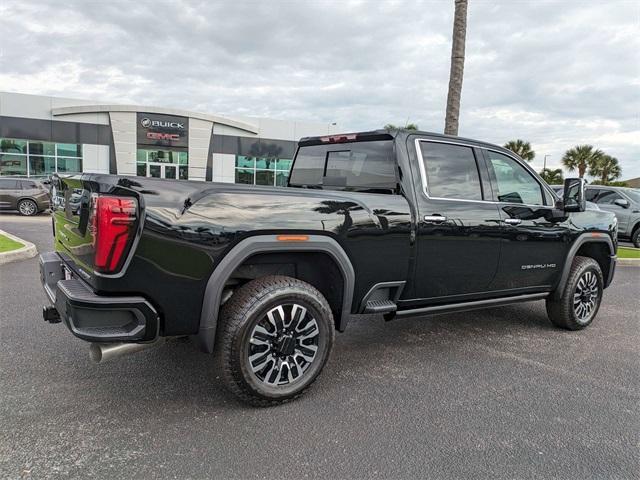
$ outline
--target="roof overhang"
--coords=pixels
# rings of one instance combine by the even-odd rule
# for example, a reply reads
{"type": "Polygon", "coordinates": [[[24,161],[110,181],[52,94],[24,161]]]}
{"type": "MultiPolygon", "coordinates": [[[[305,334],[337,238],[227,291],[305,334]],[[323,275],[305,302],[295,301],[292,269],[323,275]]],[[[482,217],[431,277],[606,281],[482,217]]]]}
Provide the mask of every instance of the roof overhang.
{"type": "Polygon", "coordinates": [[[231,119],[216,115],[206,114],[171,108],[162,108],[146,106],[126,105],[114,105],[103,104],[99,105],[87,105],[64,107],[52,108],[52,116],[61,116],[77,114],[96,113],[125,112],[130,112],[135,113],[139,112],[180,116],[198,119],[228,126],[252,133],[258,134],[259,130],[257,126],[241,121],[231,119]]]}

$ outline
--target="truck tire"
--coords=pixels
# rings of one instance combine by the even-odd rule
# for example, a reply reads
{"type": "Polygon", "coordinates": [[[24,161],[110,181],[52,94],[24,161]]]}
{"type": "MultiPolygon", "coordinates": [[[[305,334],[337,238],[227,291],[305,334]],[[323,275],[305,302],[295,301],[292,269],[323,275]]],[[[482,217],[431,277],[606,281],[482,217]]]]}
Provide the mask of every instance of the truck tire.
{"type": "Polygon", "coordinates": [[[19,201],[17,206],[20,214],[24,216],[32,216],[37,214],[38,212],[37,204],[33,200],[29,199],[24,199],[19,201]]]}
{"type": "Polygon", "coordinates": [[[546,308],[549,318],[554,325],[561,328],[572,330],[579,330],[588,326],[596,316],[602,300],[604,280],[602,272],[598,263],[593,258],[577,256],[573,261],[569,275],[560,299],[549,297],[546,302],[546,308]]]}
{"type": "Polygon", "coordinates": [[[218,327],[216,351],[217,364],[226,388],[242,400],[256,406],[267,406],[283,403],[299,396],[314,382],[326,363],[333,345],[335,333],[333,316],[327,300],[316,288],[300,280],[284,276],[267,276],[249,282],[238,289],[224,305],[221,312],[221,322],[218,327]]]}

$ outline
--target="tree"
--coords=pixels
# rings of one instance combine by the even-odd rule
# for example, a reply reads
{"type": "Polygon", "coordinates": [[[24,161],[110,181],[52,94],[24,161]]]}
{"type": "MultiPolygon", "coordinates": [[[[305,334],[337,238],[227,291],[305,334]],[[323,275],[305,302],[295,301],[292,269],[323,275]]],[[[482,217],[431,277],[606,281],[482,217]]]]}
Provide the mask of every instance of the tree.
{"type": "Polygon", "coordinates": [[[529,142],[519,139],[515,140],[512,140],[506,143],[503,147],[509,150],[516,154],[526,161],[531,162],[535,157],[535,151],[531,149],[531,146],[529,142]]]}
{"type": "Polygon", "coordinates": [[[588,174],[595,177],[600,177],[599,183],[602,185],[607,185],[617,179],[621,176],[621,168],[617,159],[617,158],[604,154],[592,165],[590,165],[588,174]]]}
{"type": "Polygon", "coordinates": [[[546,168],[539,172],[544,181],[550,185],[557,185],[562,184],[564,180],[563,177],[563,173],[562,169],[552,169],[546,168]]]}
{"type": "Polygon", "coordinates": [[[578,145],[566,151],[562,159],[562,164],[570,171],[578,170],[579,177],[583,179],[587,169],[591,168],[599,162],[604,153],[600,150],[595,148],[591,145],[578,145]]]}
{"type": "Polygon", "coordinates": [[[383,129],[390,130],[403,130],[401,129],[415,131],[419,130],[419,128],[417,124],[412,123],[408,123],[405,127],[398,127],[392,124],[386,124],[383,129]]]}
{"type": "Polygon", "coordinates": [[[467,9],[467,0],[455,0],[455,6],[454,21],[452,39],[452,47],[450,73],[449,85],[447,99],[445,123],[444,133],[450,135],[458,135],[459,119],[459,115],[464,68],[465,52],[467,9]]]}

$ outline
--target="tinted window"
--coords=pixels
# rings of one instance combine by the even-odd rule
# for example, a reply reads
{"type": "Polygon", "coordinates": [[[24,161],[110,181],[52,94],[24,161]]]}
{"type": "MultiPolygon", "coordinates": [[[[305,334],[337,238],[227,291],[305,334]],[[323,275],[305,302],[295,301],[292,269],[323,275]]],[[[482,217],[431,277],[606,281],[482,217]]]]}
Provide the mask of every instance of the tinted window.
{"type": "Polygon", "coordinates": [[[24,181],[24,180],[20,182],[22,189],[34,189],[38,188],[37,186],[34,182],[30,181],[24,181]]]}
{"type": "Polygon", "coordinates": [[[324,171],[324,167],[326,156],[327,146],[309,146],[307,147],[301,147],[298,151],[290,178],[290,184],[298,186],[307,186],[320,188],[324,171]]]}
{"type": "Polygon", "coordinates": [[[346,150],[338,146],[327,152],[326,171],[323,181],[324,188],[338,188],[349,190],[376,193],[393,193],[397,185],[395,166],[395,161],[392,155],[392,145],[390,141],[379,141],[345,144],[346,150]]]}
{"type": "Polygon", "coordinates": [[[585,197],[586,201],[593,202],[594,202],[599,192],[597,189],[588,189],[587,188],[585,197]]]}
{"type": "Polygon", "coordinates": [[[374,193],[394,193],[397,185],[395,166],[395,160],[392,153],[392,141],[371,141],[340,144],[300,147],[291,174],[290,185],[330,189],[338,189],[374,193]]]}
{"type": "Polygon", "coordinates": [[[478,170],[473,150],[469,147],[438,143],[420,142],[420,146],[427,178],[427,188],[430,196],[442,198],[477,200],[482,200],[482,192],[478,170]]]}
{"type": "Polygon", "coordinates": [[[17,182],[16,180],[8,179],[0,179],[0,190],[13,190],[17,189],[17,182]]]}
{"type": "Polygon", "coordinates": [[[601,190],[597,198],[595,203],[600,204],[614,204],[615,200],[622,199],[622,196],[616,192],[609,190],[601,190]]]}
{"type": "Polygon", "coordinates": [[[512,203],[521,203],[531,205],[543,205],[542,187],[528,171],[514,159],[496,152],[488,151],[491,166],[495,174],[498,201],[512,203]]]}

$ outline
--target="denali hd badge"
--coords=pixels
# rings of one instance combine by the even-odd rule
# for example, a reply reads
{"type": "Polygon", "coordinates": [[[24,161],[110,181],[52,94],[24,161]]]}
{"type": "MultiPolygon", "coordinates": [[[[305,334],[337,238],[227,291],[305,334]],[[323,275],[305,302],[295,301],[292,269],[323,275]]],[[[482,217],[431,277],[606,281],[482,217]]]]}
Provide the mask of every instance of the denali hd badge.
{"type": "Polygon", "coordinates": [[[556,268],[556,264],[554,263],[550,263],[546,264],[538,264],[522,265],[521,268],[523,270],[535,269],[539,269],[556,268]]]}

